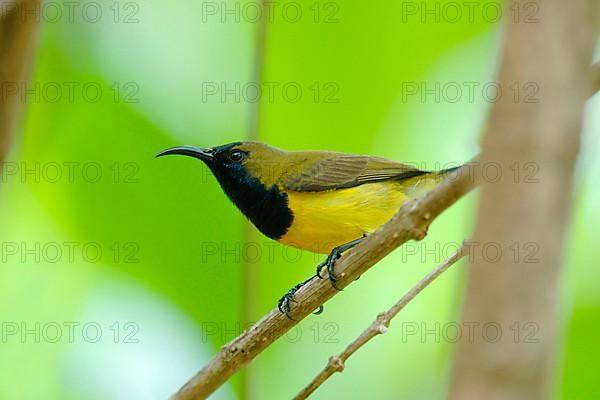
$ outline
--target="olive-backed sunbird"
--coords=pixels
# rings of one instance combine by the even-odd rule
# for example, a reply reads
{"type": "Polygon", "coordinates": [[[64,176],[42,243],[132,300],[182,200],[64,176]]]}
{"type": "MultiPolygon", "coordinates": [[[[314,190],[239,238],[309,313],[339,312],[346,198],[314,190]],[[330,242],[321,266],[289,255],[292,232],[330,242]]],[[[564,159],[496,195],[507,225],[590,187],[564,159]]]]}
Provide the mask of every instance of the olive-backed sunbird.
{"type": "MultiPolygon", "coordinates": [[[[329,278],[335,287],[336,278],[333,269],[335,261],[345,251],[357,244],[365,237],[390,219],[407,199],[413,198],[433,187],[444,179],[444,174],[452,170],[430,172],[421,170],[409,165],[376,157],[325,151],[285,151],[257,141],[244,141],[205,149],[189,146],[172,147],[161,152],[156,156],[175,155],[190,156],[201,160],[207,165],[228,197],[255,226],[261,232],[268,237],[286,245],[317,253],[329,254],[325,262],[318,265],[316,276],[320,277],[321,269],[327,266],[329,278]]],[[[295,292],[311,278],[290,290],[279,302],[279,309],[289,316],[290,302],[295,292]]]]}

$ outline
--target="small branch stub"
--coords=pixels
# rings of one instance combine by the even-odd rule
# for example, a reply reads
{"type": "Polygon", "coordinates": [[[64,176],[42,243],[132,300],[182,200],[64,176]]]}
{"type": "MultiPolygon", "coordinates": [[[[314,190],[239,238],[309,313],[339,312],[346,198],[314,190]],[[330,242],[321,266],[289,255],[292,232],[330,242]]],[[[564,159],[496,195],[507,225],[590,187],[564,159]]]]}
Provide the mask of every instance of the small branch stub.
{"type": "Polygon", "coordinates": [[[344,361],[338,356],[333,356],[329,358],[329,363],[330,367],[336,371],[341,372],[344,370],[345,366],[344,361]]]}

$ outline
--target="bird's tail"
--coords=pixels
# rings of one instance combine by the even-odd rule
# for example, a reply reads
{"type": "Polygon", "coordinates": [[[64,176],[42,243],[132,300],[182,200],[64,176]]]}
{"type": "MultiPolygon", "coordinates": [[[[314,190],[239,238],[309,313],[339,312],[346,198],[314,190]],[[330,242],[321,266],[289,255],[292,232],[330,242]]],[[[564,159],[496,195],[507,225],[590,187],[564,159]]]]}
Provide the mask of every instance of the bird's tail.
{"type": "Polygon", "coordinates": [[[461,165],[449,168],[437,171],[436,171],[432,173],[436,180],[438,184],[439,183],[447,179],[450,174],[455,171],[462,167],[461,165]]]}
{"type": "Polygon", "coordinates": [[[457,166],[450,168],[438,171],[438,173],[444,175],[444,174],[448,174],[462,167],[461,166],[460,164],[459,166],[457,166]]]}
{"type": "Polygon", "coordinates": [[[403,182],[404,192],[408,197],[413,197],[418,196],[432,189],[439,184],[446,180],[451,173],[462,166],[457,166],[455,167],[449,168],[437,171],[426,172],[410,178],[403,182]]]}

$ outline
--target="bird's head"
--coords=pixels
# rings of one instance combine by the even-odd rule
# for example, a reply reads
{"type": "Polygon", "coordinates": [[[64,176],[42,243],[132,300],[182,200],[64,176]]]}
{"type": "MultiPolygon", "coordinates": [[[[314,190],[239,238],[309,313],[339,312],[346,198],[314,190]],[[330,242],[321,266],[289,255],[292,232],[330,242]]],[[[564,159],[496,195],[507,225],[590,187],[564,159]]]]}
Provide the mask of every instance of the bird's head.
{"type": "Polygon", "coordinates": [[[181,146],[170,148],[159,153],[157,157],[169,155],[181,155],[188,156],[202,160],[209,168],[222,185],[242,180],[255,178],[267,187],[277,183],[281,171],[285,168],[286,152],[256,141],[247,141],[245,142],[236,142],[211,148],[199,148],[191,146],[181,146]]]}
{"type": "Polygon", "coordinates": [[[175,147],[162,151],[157,157],[169,155],[182,155],[200,159],[208,166],[219,182],[222,188],[227,195],[237,206],[255,225],[260,231],[270,238],[279,238],[285,233],[291,224],[292,214],[288,207],[287,195],[281,191],[279,187],[280,179],[291,154],[259,142],[237,142],[205,149],[188,146],[175,147]]]}

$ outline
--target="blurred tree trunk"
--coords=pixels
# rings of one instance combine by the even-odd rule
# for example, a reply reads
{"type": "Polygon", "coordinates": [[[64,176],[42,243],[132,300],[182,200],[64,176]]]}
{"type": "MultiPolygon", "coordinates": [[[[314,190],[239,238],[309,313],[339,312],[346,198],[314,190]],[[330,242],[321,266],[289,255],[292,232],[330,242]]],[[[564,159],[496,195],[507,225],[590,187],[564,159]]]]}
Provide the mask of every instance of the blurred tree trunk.
{"type": "Polygon", "coordinates": [[[0,170],[11,143],[11,139],[20,117],[22,109],[21,92],[21,84],[26,81],[33,53],[36,34],[39,25],[40,15],[40,0],[29,0],[15,1],[0,1],[0,86],[0,135],[0,170]],[[18,92],[14,93],[16,87],[18,92]]]}
{"type": "MultiPolygon", "coordinates": [[[[492,111],[488,129],[483,140],[483,165],[491,166],[482,186],[478,220],[473,241],[480,246],[474,250],[462,319],[464,325],[473,324],[475,335],[463,334],[457,348],[449,398],[464,400],[550,399],[554,356],[556,352],[558,290],[571,202],[574,167],[579,147],[584,103],[590,92],[589,72],[599,19],[599,2],[591,0],[548,0],[534,2],[538,10],[534,17],[538,22],[515,21],[512,14],[507,19],[504,56],[500,74],[500,84],[504,94],[492,111]],[[509,89],[512,85],[518,85],[520,93],[509,89]],[[502,172],[501,178],[495,182],[496,171],[502,172]],[[500,256],[495,255],[498,248],[502,251],[500,256]]],[[[531,11],[531,0],[522,0],[505,5],[531,11]]]]}

